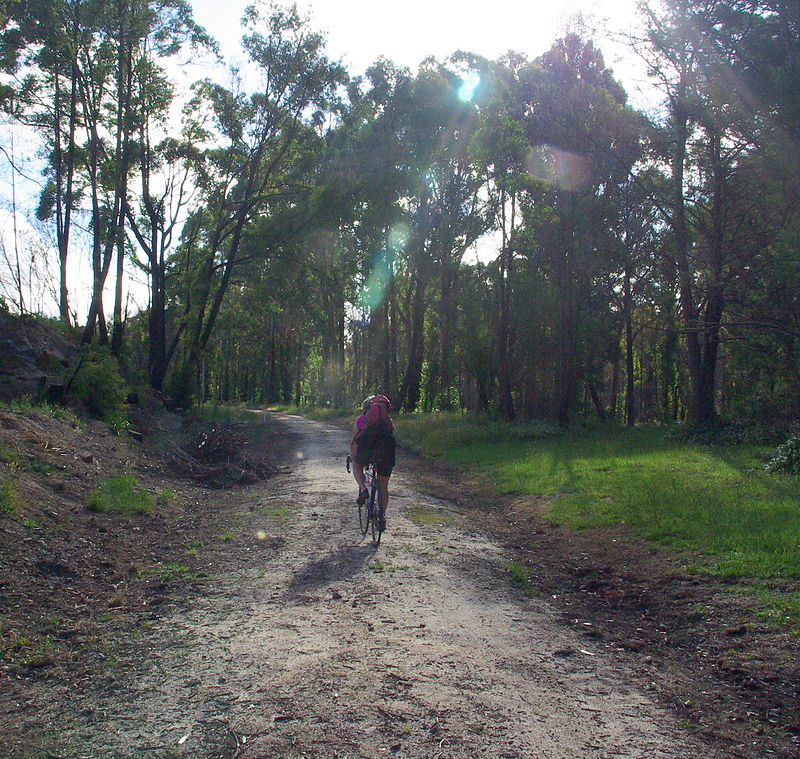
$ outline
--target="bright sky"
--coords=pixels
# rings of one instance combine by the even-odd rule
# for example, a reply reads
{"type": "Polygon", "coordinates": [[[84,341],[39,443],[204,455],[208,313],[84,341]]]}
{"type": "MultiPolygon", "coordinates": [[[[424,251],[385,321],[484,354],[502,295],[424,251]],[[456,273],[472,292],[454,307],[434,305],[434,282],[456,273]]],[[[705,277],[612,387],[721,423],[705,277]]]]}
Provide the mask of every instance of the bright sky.
{"type": "MultiPolygon", "coordinates": [[[[606,61],[627,88],[633,105],[643,107],[650,103],[642,64],[632,59],[621,44],[612,42],[607,33],[630,32],[636,21],[636,0],[495,0],[467,8],[463,0],[405,0],[391,4],[385,0],[298,0],[298,8],[311,14],[312,27],[326,34],[329,57],[341,60],[352,74],[360,74],[381,55],[414,71],[422,60],[431,55],[441,59],[460,49],[494,58],[512,49],[533,58],[547,50],[579,13],[582,17],[588,32],[603,50],[606,61]]],[[[249,0],[191,0],[196,20],[221,42],[226,57],[241,58],[238,43],[241,36],[240,18],[249,0]]]]}

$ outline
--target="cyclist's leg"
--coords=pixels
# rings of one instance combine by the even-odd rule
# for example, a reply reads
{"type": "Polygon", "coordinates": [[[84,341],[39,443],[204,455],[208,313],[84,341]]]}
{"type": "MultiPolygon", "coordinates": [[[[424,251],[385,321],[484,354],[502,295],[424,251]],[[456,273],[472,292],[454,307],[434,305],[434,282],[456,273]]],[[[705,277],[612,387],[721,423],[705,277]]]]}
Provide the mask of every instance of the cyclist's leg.
{"type": "Polygon", "coordinates": [[[377,457],[377,474],[378,484],[381,493],[383,509],[386,513],[389,501],[388,482],[395,464],[395,442],[393,437],[382,441],[377,457]]]}
{"type": "Polygon", "coordinates": [[[367,462],[364,452],[363,447],[355,443],[351,448],[352,467],[352,471],[354,478],[358,484],[359,490],[358,502],[361,504],[365,502],[367,490],[365,481],[364,468],[367,462]]]}
{"type": "Polygon", "coordinates": [[[386,511],[389,500],[389,496],[388,485],[390,476],[379,474],[377,475],[378,485],[381,495],[381,501],[384,511],[386,511]]]}

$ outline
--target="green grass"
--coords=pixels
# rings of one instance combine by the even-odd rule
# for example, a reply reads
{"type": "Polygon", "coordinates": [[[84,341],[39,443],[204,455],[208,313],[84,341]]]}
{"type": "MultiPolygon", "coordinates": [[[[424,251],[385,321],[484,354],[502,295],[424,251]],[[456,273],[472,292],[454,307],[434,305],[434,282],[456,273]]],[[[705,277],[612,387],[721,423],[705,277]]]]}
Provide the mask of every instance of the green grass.
{"type": "Polygon", "coordinates": [[[122,474],[105,478],[100,484],[87,498],[87,506],[91,511],[100,513],[139,514],[152,512],[156,503],[156,497],[151,493],[139,487],[134,475],[122,474]]]}
{"type": "Polygon", "coordinates": [[[169,581],[176,578],[196,579],[196,575],[190,566],[173,562],[168,564],[163,564],[158,567],[157,572],[158,576],[164,581],[169,581]]]}
{"type": "Polygon", "coordinates": [[[523,563],[519,561],[513,561],[504,565],[503,569],[507,574],[510,580],[513,585],[527,594],[532,594],[532,587],[530,573],[528,567],[523,563]]]}
{"type": "Polygon", "coordinates": [[[284,525],[288,524],[294,517],[300,508],[299,504],[276,504],[268,503],[262,506],[262,513],[267,516],[284,525]]]}
{"type": "Polygon", "coordinates": [[[205,421],[210,422],[239,422],[250,423],[258,421],[264,418],[256,410],[243,405],[230,404],[208,403],[196,407],[192,409],[192,415],[205,421]]]}
{"type": "Polygon", "coordinates": [[[51,473],[54,467],[47,462],[37,457],[33,457],[29,462],[28,467],[29,470],[36,473],[47,474],[51,473]]]}
{"type": "Polygon", "coordinates": [[[449,525],[454,524],[455,518],[451,514],[430,508],[421,506],[414,506],[404,510],[404,514],[413,522],[420,525],[429,525],[433,524],[444,525],[449,525]]]}
{"type": "Polygon", "coordinates": [[[45,401],[34,403],[29,399],[25,398],[13,399],[6,407],[12,410],[24,413],[37,412],[41,413],[76,429],[81,428],[81,422],[75,411],[65,406],[51,404],[45,401]]]}
{"type": "Polygon", "coordinates": [[[8,446],[0,441],[0,463],[11,464],[18,464],[18,457],[16,453],[8,446]]]}
{"type": "Polygon", "coordinates": [[[561,433],[545,426],[504,426],[471,416],[451,415],[401,417],[398,421],[398,437],[425,452],[485,472],[500,492],[549,496],[548,516],[554,521],[577,529],[625,524],[645,538],[705,557],[706,568],[725,577],[800,578],[800,478],[770,475],[762,468],[771,451],[753,446],[711,446],[676,440],[660,429],[611,430],[561,433]]]}
{"type": "Polygon", "coordinates": [[[15,486],[11,481],[6,480],[0,483],[0,514],[4,514],[12,517],[16,515],[18,504],[18,498],[15,486]]]}

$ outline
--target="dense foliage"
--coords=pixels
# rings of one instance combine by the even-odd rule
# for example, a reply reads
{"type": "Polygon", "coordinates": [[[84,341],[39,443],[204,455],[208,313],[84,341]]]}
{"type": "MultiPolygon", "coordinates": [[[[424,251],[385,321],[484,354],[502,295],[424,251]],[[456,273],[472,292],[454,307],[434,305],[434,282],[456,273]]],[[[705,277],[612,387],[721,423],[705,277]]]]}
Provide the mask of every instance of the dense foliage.
{"type": "MultiPolygon", "coordinates": [[[[243,47],[260,79],[250,90],[209,80],[195,84],[179,131],[167,117],[176,97],[162,62],[186,45],[215,48],[184,2],[55,0],[9,4],[0,53],[11,78],[0,92],[7,112],[38,129],[48,158],[40,215],[56,228],[61,319],[73,323],[66,262],[74,252],[76,216],[87,220],[95,289],[83,339],[110,342],[126,367],[138,367],[152,387],[177,397],[342,406],[380,389],[405,410],[470,409],[566,424],[583,417],[634,422],[685,419],[705,427],[721,416],[792,420],[800,414],[798,269],[800,24],[796,3],[779,0],[668,0],[660,11],[643,6],[646,36],[630,44],[646,59],[664,98],[658,116],[636,112],[593,41],[569,33],[534,61],[516,52],[491,61],[468,53],[424,62],[415,73],[380,59],[361,77],[353,77],[325,55],[324,41],[293,8],[253,6],[243,18],[243,47]],[[126,316],[122,307],[123,257],[133,257],[148,276],[150,300],[146,313],[126,316]],[[113,330],[107,329],[102,297],[113,261],[117,260],[113,330]]],[[[3,292],[16,311],[25,308],[19,280],[3,292]]]]}

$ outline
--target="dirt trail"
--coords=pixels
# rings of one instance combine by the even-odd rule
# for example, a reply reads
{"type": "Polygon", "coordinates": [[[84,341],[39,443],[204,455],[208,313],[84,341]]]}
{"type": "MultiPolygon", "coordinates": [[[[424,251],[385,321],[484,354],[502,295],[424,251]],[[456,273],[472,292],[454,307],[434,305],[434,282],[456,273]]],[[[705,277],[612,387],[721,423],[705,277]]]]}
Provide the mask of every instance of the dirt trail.
{"type": "Polygon", "coordinates": [[[447,503],[417,493],[400,457],[394,478],[387,533],[377,549],[358,532],[354,482],[342,467],[348,433],[294,416],[282,419],[298,440],[298,465],[292,474],[261,486],[231,519],[231,530],[253,560],[212,569],[211,590],[188,606],[176,608],[157,621],[151,637],[170,642],[96,693],[92,709],[73,708],[65,691],[64,721],[50,727],[59,733],[58,757],[218,757],[233,758],[470,757],[577,759],[581,757],[715,758],[723,755],[689,737],[671,715],[655,704],[619,653],[601,642],[587,650],[587,639],[565,628],[544,600],[527,598],[508,585],[502,551],[476,532],[447,503]]]}

